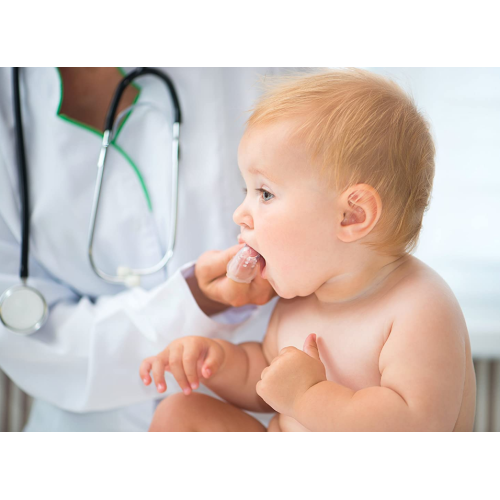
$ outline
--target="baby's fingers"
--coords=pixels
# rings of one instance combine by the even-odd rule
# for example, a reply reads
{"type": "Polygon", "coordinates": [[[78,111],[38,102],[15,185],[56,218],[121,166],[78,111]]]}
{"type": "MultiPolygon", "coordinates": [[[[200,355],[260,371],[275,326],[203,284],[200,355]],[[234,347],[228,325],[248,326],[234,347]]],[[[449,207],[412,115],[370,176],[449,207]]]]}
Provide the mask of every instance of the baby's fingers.
{"type": "Polygon", "coordinates": [[[142,362],[139,369],[139,373],[142,380],[145,385],[149,385],[151,382],[150,372],[152,368],[152,363],[155,358],[155,356],[144,359],[142,362]]]}
{"type": "Polygon", "coordinates": [[[184,348],[181,344],[174,349],[171,350],[169,361],[170,370],[175,378],[184,394],[189,395],[192,391],[191,387],[188,381],[184,370],[183,361],[183,352],[184,348]]]}
{"type": "Polygon", "coordinates": [[[152,370],[153,376],[158,392],[165,392],[166,388],[166,383],[164,375],[165,369],[165,362],[159,357],[155,357],[152,364],[152,370]]]}
{"type": "Polygon", "coordinates": [[[209,378],[217,372],[221,366],[223,361],[223,350],[221,346],[215,342],[212,342],[205,361],[202,366],[201,371],[202,376],[207,379],[209,378]]]}
{"type": "Polygon", "coordinates": [[[198,361],[200,357],[200,349],[198,344],[192,344],[184,346],[183,357],[183,366],[186,377],[190,388],[193,390],[197,389],[199,385],[198,374],[198,361]]]}

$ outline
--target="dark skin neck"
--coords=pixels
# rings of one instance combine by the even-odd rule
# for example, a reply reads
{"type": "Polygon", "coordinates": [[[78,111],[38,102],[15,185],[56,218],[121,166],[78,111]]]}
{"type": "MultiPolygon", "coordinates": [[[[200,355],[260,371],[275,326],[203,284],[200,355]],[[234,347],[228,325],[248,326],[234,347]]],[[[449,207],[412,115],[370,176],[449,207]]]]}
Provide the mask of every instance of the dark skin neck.
{"type": "MultiPolygon", "coordinates": [[[[113,67],[91,68],[69,68],[59,68],[63,84],[63,101],[60,109],[60,113],[103,132],[106,114],[117,86],[123,77],[119,70],[113,67]]],[[[117,115],[133,103],[138,93],[136,88],[129,85],[122,95],[117,115]]]]}

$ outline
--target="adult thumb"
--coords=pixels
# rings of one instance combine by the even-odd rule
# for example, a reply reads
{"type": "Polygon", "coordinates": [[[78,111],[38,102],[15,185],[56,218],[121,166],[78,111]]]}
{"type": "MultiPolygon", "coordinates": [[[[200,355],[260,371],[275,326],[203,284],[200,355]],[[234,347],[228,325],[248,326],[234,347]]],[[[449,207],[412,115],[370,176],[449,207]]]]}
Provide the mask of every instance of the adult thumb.
{"type": "Polygon", "coordinates": [[[201,255],[196,263],[197,277],[202,277],[202,282],[210,282],[220,277],[225,276],[228,262],[235,256],[237,252],[243,248],[244,244],[238,244],[222,251],[208,251],[201,255]]]}
{"type": "Polygon", "coordinates": [[[320,359],[319,352],[316,340],[316,334],[313,333],[308,335],[304,342],[303,351],[313,358],[319,360],[317,361],[321,361],[320,359]]]}

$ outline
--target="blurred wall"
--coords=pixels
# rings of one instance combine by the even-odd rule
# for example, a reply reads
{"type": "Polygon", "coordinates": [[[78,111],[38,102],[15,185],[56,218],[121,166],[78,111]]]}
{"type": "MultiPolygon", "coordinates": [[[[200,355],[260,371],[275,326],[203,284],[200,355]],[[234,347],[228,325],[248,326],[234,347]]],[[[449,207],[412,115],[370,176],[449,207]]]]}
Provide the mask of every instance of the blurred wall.
{"type": "Polygon", "coordinates": [[[434,187],[430,208],[425,216],[419,245],[415,255],[439,272],[448,283],[459,300],[468,325],[473,353],[476,358],[500,358],[500,68],[365,68],[394,80],[413,96],[419,109],[431,123],[437,151],[434,187]]]}

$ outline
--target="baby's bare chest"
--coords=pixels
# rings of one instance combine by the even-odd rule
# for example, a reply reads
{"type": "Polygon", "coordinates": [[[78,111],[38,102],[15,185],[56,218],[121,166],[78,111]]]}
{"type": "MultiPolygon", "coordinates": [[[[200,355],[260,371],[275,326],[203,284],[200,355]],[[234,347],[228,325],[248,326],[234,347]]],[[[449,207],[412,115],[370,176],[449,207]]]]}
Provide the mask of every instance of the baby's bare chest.
{"type": "Polygon", "coordinates": [[[299,349],[303,348],[304,341],[310,333],[316,333],[321,360],[325,366],[328,379],[355,390],[380,384],[379,360],[381,351],[390,331],[392,320],[380,310],[361,309],[334,313],[319,314],[315,308],[308,307],[308,303],[304,303],[282,315],[277,330],[278,351],[287,346],[293,346],[299,349]]]}

